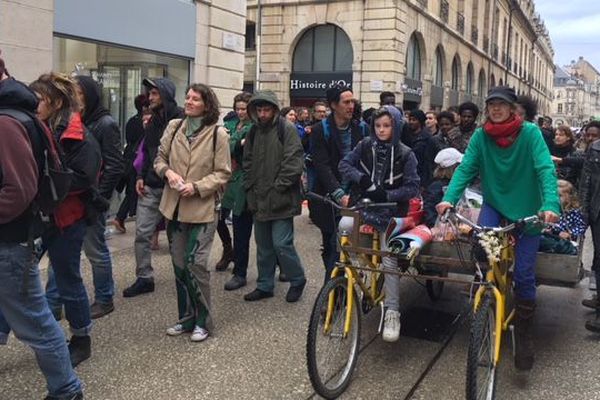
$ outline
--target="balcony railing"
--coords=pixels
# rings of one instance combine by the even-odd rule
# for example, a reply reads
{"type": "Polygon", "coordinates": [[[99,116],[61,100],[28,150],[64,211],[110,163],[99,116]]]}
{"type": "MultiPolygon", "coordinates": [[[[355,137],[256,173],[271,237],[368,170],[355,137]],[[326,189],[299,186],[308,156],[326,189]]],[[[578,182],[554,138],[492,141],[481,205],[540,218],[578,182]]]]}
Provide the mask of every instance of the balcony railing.
{"type": "Polygon", "coordinates": [[[463,14],[461,13],[457,13],[457,31],[462,35],[464,35],[465,25],[465,19],[463,14]]]}
{"type": "Polygon", "coordinates": [[[477,27],[473,26],[471,28],[471,42],[475,45],[477,46],[478,42],[478,31],[477,27]]]}
{"type": "Polygon", "coordinates": [[[443,22],[448,23],[449,17],[449,4],[447,0],[442,0],[440,4],[440,18],[443,22]]]}

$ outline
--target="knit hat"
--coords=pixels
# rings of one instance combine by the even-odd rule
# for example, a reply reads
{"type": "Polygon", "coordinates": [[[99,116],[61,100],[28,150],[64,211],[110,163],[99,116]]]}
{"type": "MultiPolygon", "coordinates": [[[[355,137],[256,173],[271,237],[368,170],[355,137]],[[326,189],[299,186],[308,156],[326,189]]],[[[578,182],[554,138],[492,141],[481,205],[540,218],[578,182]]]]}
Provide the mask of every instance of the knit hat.
{"type": "Polygon", "coordinates": [[[461,163],[463,158],[463,154],[454,148],[445,148],[437,153],[435,157],[434,162],[443,168],[447,168],[457,164],[461,163]]]}
{"type": "Polygon", "coordinates": [[[419,109],[415,109],[410,112],[410,115],[416,119],[420,121],[421,125],[424,125],[426,120],[426,116],[424,112],[423,111],[419,109]]]}
{"type": "Polygon", "coordinates": [[[486,98],[485,102],[487,103],[490,101],[495,99],[504,101],[511,104],[516,103],[517,99],[516,93],[513,88],[506,86],[497,86],[490,89],[486,98]]]}
{"type": "Polygon", "coordinates": [[[339,102],[341,94],[349,90],[352,94],[352,90],[350,87],[346,86],[338,85],[334,85],[326,90],[326,96],[327,104],[330,105],[334,102],[337,103],[339,102]]]}

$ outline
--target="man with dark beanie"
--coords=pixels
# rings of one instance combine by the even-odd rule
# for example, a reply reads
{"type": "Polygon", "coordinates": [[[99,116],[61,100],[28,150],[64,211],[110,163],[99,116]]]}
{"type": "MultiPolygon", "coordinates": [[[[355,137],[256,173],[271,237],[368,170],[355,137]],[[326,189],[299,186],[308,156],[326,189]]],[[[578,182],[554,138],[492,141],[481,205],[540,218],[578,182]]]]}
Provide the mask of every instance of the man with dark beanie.
{"type": "MultiPolygon", "coordinates": [[[[120,140],[121,134],[117,123],[107,110],[101,105],[101,88],[90,76],[77,76],[76,80],[78,93],[82,107],[82,116],[83,122],[100,145],[102,160],[102,168],[98,186],[99,194],[109,203],[112,197],[113,192],[123,173],[123,164],[120,140]]],[[[114,292],[114,283],[112,269],[112,259],[105,239],[106,215],[103,211],[91,217],[90,215],[83,245],[83,249],[91,264],[95,291],[95,300],[90,308],[91,318],[96,319],[108,314],[114,310],[113,300],[114,292]]],[[[49,271],[47,287],[47,298],[52,308],[57,309],[62,302],[59,297],[54,274],[49,271]]]]}
{"type": "MultiPolygon", "coordinates": [[[[27,245],[29,234],[34,217],[31,205],[36,196],[40,168],[35,159],[41,155],[34,153],[31,140],[32,135],[41,135],[45,131],[32,128],[36,125],[41,129],[42,125],[34,116],[38,105],[36,95],[22,83],[9,77],[5,69],[4,60],[0,60],[0,118],[0,202],[0,344],[6,344],[8,337],[7,332],[12,329],[16,337],[30,346],[35,354],[38,365],[46,380],[48,391],[47,400],[62,399],[76,400],[83,399],[82,385],[72,367],[69,352],[63,331],[54,318],[45,299],[37,264],[32,262],[32,249],[27,245]],[[30,131],[20,120],[32,122],[30,131]]],[[[5,392],[7,398],[15,397],[5,392]]]]}
{"type": "Polygon", "coordinates": [[[479,109],[477,105],[471,102],[461,103],[458,109],[459,120],[459,124],[448,133],[448,137],[453,147],[462,153],[465,152],[471,137],[477,127],[477,118],[479,114],[479,109]]]}
{"type": "Polygon", "coordinates": [[[436,156],[430,154],[432,136],[425,124],[426,116],[422,110],[416,109],[410,112],[408,123],[403,130],[402,135],[402,142],[412,149],[417,159],[418,163],[417,170],[420,180],[421,187],[427,187],[432,177],[432,173],[434,168],[433,158],[436,156]]]}
{"type": "Polygon", "coordinates": [[[163,218],[159,210],[159,206],[162,196],[164,181],[155,172],[153,166],[164,130],[172,119],[183,117],[183,113],[175,101],[175,84],[167,78],[145,78],[142,83],[148,91],[149,106],[152,112],[152,118],[145,130],[145,138],[143,148],[143,161],[141,173],[137,176],[136,191],[139,197],[136,214],[136,231],[135,246],[136,268],[136,281],[122,292],[124,297],[133,297],[145,293],[154,292],[153,269],[151,263],[151,239],[156,227],[163,218]]]}

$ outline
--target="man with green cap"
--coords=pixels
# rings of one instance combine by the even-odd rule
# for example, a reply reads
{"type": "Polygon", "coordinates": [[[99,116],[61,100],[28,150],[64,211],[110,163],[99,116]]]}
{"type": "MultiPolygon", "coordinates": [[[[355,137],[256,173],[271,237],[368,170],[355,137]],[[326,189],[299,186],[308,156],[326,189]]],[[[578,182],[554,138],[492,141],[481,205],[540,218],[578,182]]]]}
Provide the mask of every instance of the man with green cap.
{"type": "Polygon", "coordinates": [[[243,298],[247,301],[256,301],[273,296],[274,280],[276,264],[280,263],[281,271],[289,278],[290,286],[286,299],[289,303],[298,301],[306,284],[306,280],[302,264],[294,246],[293,218],[301,213],[301,183],[300,179],[303,169],[303,159],[304,151],[295,126],[279,116],[279,104],[275,93],[268,91],[258,91],[251,99],[248,105],[248,112],[255,125],[248,134],[244,146],[243,160],[244,180],[248,209],[254,214],[255,238],[257,249],[257,263],[258,271],[257,288],[243,298]]]}

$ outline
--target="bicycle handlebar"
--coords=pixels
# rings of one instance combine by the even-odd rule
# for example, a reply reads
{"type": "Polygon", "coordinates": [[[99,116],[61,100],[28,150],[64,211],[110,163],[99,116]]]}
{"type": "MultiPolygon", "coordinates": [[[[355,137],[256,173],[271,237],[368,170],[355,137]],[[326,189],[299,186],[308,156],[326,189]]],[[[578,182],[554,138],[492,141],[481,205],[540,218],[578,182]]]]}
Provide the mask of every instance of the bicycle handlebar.
{"type": "Polygon", "coordinates": [[[381,207],[394,207],[398,204],[393,202],[379,203],[374,203],[368,199],[361,199],[359,203],[351,207],[344,207],[338,204],[338,203],[331,199],[329,195],[322,196],[313,192],[309,192],[305,194],[307,198],[327,203],[338,210],[353,211],[358,211],[363,209],[381,207]]]}
{"type": "Polygon", "coordinates": [[[506,226],[502,227],[486,227],[476,224],[472,222],[467,218],[458,213],[454,207],[447,210],[443,216],[443,221],[447,221],[450,216],[455,217],[458,221],[467,225],[473,229],[478,232],[483,232],[490,231],[496,233],[506,233],[510,232],[515,229],[520,228],[526,225],[540,223],[541,219],[536,215],[522,218],[506,226]]]}

